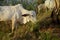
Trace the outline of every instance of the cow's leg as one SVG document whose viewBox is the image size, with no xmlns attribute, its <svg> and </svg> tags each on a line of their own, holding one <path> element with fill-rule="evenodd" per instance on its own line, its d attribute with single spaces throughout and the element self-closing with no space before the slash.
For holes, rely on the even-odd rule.
<svg viewBox="0 0 60 40">
<path fill-rule="evenodd" d="M 16 25 L 16 20 L 14 16 L 12 19 L 12 32 L 7 35 L 9 36 L 14 33 L 14 29 Z"/>
<path fill-rule="evenodd" d="M 12 33 L 13 33 L 15 25 L 15 19 L 12 19 Z"/>
<path fill-rule="evenodd" d="M 9 36 L 14 33 L 15 21 L 15 20 L 16 19 L 12 18 L 12 32 L 7 35 Z"/>
<path fill-rule="evenodd" d="M 12 19 L 12 34 L 14 30 L 14 28 L 16 25 L 16 16 L 14 15 Z"/>
</svg>

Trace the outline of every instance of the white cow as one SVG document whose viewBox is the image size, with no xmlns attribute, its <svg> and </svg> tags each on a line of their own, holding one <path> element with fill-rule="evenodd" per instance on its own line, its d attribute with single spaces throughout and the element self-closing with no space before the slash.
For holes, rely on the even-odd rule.
<svg viewBox="0 0 60 40">
<path fill-rule="evenodd" d="M 16 27 L 16 22 L 18 21 L 23 24 L 25 24 L 30 21 L 34 23 L 36 20 L 36 15 L 35 11 L 29 11 L 23 8 L 22 4 L 17 4 L 19 5 L 11 6 L 0 6 L 0 21 L 3 21 L 12 20 L 12 32 L 13 32 L 15 25 Z"/>
<path fill-rule="evenodd" d="M 38 5 L 38 11 L 39 11 L 43 8 L 49 8 L 47 9 L 52 10 L 57 7 L 59 8 L 59 0 L 44 0 L 46 1 L 42 4 Z"/>
<path fill-rule="evenodd" d="M 47 8 L 52 9 L 58 7 L 59 9 L 60 1 L 60 0 L 46 0 L 45 3 L 44 3 Z"/>
<path fill-rule="evenodd" d="M 53 9 L 55 6 L 55 1 L 53 0 L 45 0 L 45 2 L 44 3 L 39 5 L 38 7 L 39 9 L 44 8 L 48 7 L 46 8 L 50 9 Z"/>
<path fill-rule="evenodd" d="M 46 0 L 45 2 L 45 6 L 49 8 L 49 9 L 53 9 L 55 6 L 55 1 L 53 0 Z"/>
</svg>

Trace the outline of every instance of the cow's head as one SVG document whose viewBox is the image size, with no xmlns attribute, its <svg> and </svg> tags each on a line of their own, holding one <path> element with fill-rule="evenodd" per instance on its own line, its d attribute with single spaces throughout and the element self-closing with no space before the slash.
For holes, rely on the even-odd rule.
<svg viewBox="0 0 60 40">
<path fill-rule="evenodd" d="M 21 14 L 23 15 L 19 18 L 22 20 L 20 20 L 22 24 L 25 24 L 30 21 L 34 23 L 36 20 L 36 12 L 35 11 L 31 11 L 24 9 L 25 8 L 21 5 L 23 4 L 20 4 L 16 5 L 16 8 L 20 10 L 18 10 L 20 14 L 21 16 Z M 22 13 L 20 13 L 20 12 L 21 12 Z"/>
<path fill-rule="evenodd" d="M 35 23 L 36 19 L 36 15 L 35 11 L 28 11 L 28 13 L 22 15 L 23 20 L 22 23 L 25 24 L 30 21 L 33 23 Z"/>
<path fill-rule="evenodd" d="M 33 11 L 28 12 L 30 13 L 29 20 L 34 23 L 36 22 L 36 13 L 37 12 Z"/>
</svg>

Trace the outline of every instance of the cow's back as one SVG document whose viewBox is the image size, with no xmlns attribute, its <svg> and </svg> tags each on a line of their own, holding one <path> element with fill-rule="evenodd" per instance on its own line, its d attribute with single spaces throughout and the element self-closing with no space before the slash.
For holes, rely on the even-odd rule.
<svg viewBox="0 0 60 40">
<path fill-rule="evenodd" d="M 10 20 L 14 14 L 14 11 L 13 6 L 0 6 L 0 21 Z"/>
</svg>

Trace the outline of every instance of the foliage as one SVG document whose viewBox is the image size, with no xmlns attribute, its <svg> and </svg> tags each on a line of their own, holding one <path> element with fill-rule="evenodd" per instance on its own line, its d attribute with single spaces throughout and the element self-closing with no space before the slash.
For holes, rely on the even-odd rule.
<svg viewBox="0 0 60 40">
<path fill-rule="evenodd" d="M 7 0 L 3 1 L 5 0 L 1 1 L 0 0 L 0 5 L 4 5 L 2 6 L 7 5 L 9 6 L 10 5 L 22 4 L 23 5 L 25 9 L 32 10 L 36 10 L 35 7 L 36 9 L 37 2 L 31 3 L 28 4 L 28 2 L 22 1 L 23 2 L 15 0 L 9 0 L 7 3 Z"/>
<path fill-rule="evenodd" d="M 56 35 L 57 33 L 54 35 L 53 30 L 52 29 L 50 30 L 50 29 L 45 29 L 46 27 L 51 27 L 49 25 L 52 25 L 52 21 L 51 21 L 50 15 L 51 16 L 51 10 L 47 10 L 47 9 L 41 9 L 39 13 L 37 13 L 37 22 L 35 24 L 34 23 L 29 22 L 24 25 L 18 23 L 18 26 L 17 29 L 15 28 L 14 33 L 12 33 L 11 35 L 8 34 L 11 32 L 11 22 L 8 21 L 8 22 L 0 22 L 0 40 L 60 40 L 60 37 L 58 35 Z M 37 2 L 35 2 L 32 4 L 32 3 L 29 4 L 27 2 L 19 2 L 19 1 L 11 0 L 10 2 L 7 3 L 6 1 L 3 2 L 3 1 L 0 1 L 0 5 L 14 5 L 19 3 L 20 4 L 21 3 L 23 5 L 24 8 L 28 10 L 36 10 L 36 5 L 37 5 Z M 54 26 L 54 27 L 57 27 L 57 26 Z M 60 27 L 59 25 L 58 27 Z M 42 0 L 45 1 L 45 0 Z M 42 3 L 43 3 L 43 2 Z M 37 11 L 36 11 L 37 12 Z M 9 22 L 9 23 L 8 22 Z"/>
</svg>

